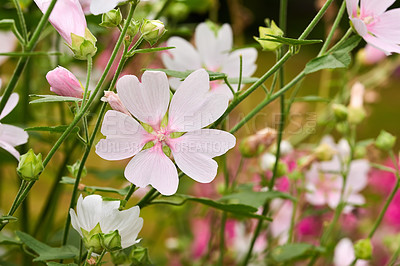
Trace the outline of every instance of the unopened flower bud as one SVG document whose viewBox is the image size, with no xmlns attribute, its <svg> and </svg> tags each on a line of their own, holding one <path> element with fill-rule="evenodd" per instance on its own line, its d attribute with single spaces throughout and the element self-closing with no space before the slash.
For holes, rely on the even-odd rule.
<svg viewBox="0 0 400 266">
<path fill-rule="evenodd" d="M 367 150 L 366 146 L 362 145 L 356 145 L 354 153 L 354 159 L 361 159 L 365 158 L 367 154 Z"/>
<path fill-rule="evenodd" d="M 261 40 L 264 39 L 271 38 L 271 37 L 267 35 L 283 36 L 284 32 L 276 25 L 274 21 L 271 21 L 270 26 L 271 27 L 259 27 L 259 37 L 254 37 L 255 40 L 260 43 L 264 51 L 273 51 L 279 48 L 282 44 L 278 42 L 265 40 Z M 268 22 L 267 20 L 267 24 L 269 24 Z"/>
<path fill-rule="evenodd" d="M 17 172 L 22 179 L 27 181 L 31 181 L 38 180 L 39 176 L 43 170 L 44 168 L 42 160 L 42 156 L 41 154 L 35 155 L 32 149 L 30 149 L 27 153 L 21 156 L 20 159 L 17 169 Z"/>
<path fill-rule="evenodd" d="M 356 242 L 354 246 L 354 249 L 356 258 L 364 260 L 369 260 L 370 258 L 371 260 L 373 247 L 372 246 L 371 241 L 368 237 L 367 239 L 362 239 Z"/>
<path fill-rule="evenodd" d="M 117 229 L 114 231 L 107 234 L 103 234 L 101 239 L 102 241 L 102 246 L 108 251 L 113 251 L 122 249 L 121 242 L 121 237 Z"/>
<path fill-rule="evenodd" d="M 276 156 L 270 153 L 266 153 L 262 155 L 260 159 L 260 166 L 263 171 L 272 170 L 275 164 L 276 160 Z"/>
<path fill-rule="evenodd" d="M 162 21 L 158 20 L 149 20 L 145 19 L 141 27 L 141 32 L 143 37 L 150 45 L 154 45 L 162 36 L 165 32 L 165 27 Z"/>
<path fill-rule="evenodd" d="M 375 146 L 381 150 L 386 151 L 387 151 L 391 150 L 394 146 L 396 141 L 396 137 L 387 132 L 383 130 L 382 130 L 377 138 L 376 138 L 375 142 Z"/>
<path fill-rule="evenodd" d="M 111 252 L 111 255 L 112 263 L 115 265 L 125 264 L 127 260 L 128 256 L 123 251 L 119 250 Z"/>
<path fill-rule="evenodd" d="M 287 166 L 284 162 L 280 161 L 278 161 L 278 163 L 276 173 L 276 177 L 281 177 L 286 175 L 288 171 L 288 167 Z"/>
<path fill-rule="evenodd" d="M 117 111 L 121 112 L 130 116 L 130 114 L 129 112 L 123 104 L 118 95 L 113 92 L 109 91 L 105 91 L 104 94 L 105 94 L 104 97 L 101 98 L 102 101 L 107 102 L 108 102 L 112 109 Z"/>
<path fill-rule="evenodd" d="M 72 33 L 71 36 L 72 42 L 70 46 L 70 48 L 73 52 L 76 59 L 83 60 L 87 60 L 88 57 L 92 57 L 96 54 L 97 50 L 96 44 L 97 40 L 90 31 L 86 27 L 85 35 L 84 37 L 76 35 Z"/>
<path fill-rule="evenodd" d="M 126 34 L 130 37 L 132 38 L 138 33 L 140 26 L 140 22 L 137 21 L 132 19 L 128 27 L 127 32 Z M 126 24 L 126 20 L 124 20 L 124 25 Z"/>
<path fill-rule="evenodd" d="M 322 161 L 328 161 L 332 160 L 334 153 L 335 155 L 335 150 L 329 145 L 325 143 L 321 143 L 315 150 L 314 153 L 317 160 Z"/>
<path fill-rule="evenodd" d="M 287 155 L 293 151 L 293 147 L 290 142 L 286 140 L 282 140 L 280 146 L 280 155 L 283 156 Z M 276 154 L 277 150 L 277 144 L 274 144 L 270 150 L 271 153 Z"/>
<path fill-rule="evenodd" d="M 255 134 L 250 136 L 244 139 L 241 143 L 239 147 L 239 149 L 241 153 L 244 157 L 253 157 L 257 156 L 262 153 L 265 149 L 272 145 L 272 144 L 275 140 L 277 135 L 276 130 L 275 130 L 271 128 L 265 128 L 255 133 L 257 134 Z"/>
<path fill-rule="evenodd" d="M 175 2 L 171 3 L 168 9 L 168 14 L 172 17 L 177 20 L 182 20 L 186 18 L 190 12 L 190 9 L 187 4 L 178 2 Z"/>
<path fill-rule="evenodd" d="M 100 24 L 100 26 L 107 27 L 115 27 L 119 26 L 122 21 L 122 15 L 120 10 L 119 8 L 117 9 L 113 9 L 108 12 L 103 14 L 102 17 L 102 21 Z"/>
<path fill-rule="evenodd" d="M 79 160 L 72 165 L 67 165 L 67 168 L 69 172 L 70 172 L 73 177 L 77 178 L 77 177 L 81 163 L 81 161 Z M 83 177 L 87 175 L 87 172 L 86 167 L 84 167 L 81 174 L 81 177 Z"/>
<path fill-rule="evenodd" d="M 61 96 L 73 97 L 78 98 L 82 98 L 84 92 L 81 84 L 77 78 L 68 70 L 60 66 L 53 70 L 48 72 L 46 78 L 51 87 L 50 88 L 51 91 Z"/>
<path fill-rule="evenodd" d="M 89 232 L 81 228 L 81 230 L 83 237 L 83 242 L 86 248 L 89 249 L 91 248 L 95 253 L 99 254 L 103 251 L 102 242 L 102 233 L 99 222 L 93 229 Z"/>
<path fill-rule="evenodd" d="M 366 48 L 360 49 L 360 50 L 357 54 L 357 60 L 358 60 L 363 64 L 368 65 L 372 65 L 378 63 L 387 57 L 385 53 L 382 50 L 378 49 L 371 45 L 368 44 L 364 47 Z"/>
<path fill-rule="evenodd" d="M 363 107 L 355 108 L 349 107 L 348 112 L 348 122 L 355 125 L 360 123 L 365 119 L 366 115 L 365 109 Z"/>
<path fill-rule="evenodd" d="M 135 265 L 152 265 L 152 264 L 149 257 L 147 248 L 145 248 L 138 246 L 133 246 L 133 247 L 132 251 L 130 255 L 130 259 L 134 266 Z"/>
<path fill-rule="evenodd" d="M 348 114 L 348 112 L 347 107 L 341 104 L 332 104 L 332 109 L 335 117 L 337 121 L 341 122 L 347 120 Z"/>
</svg>

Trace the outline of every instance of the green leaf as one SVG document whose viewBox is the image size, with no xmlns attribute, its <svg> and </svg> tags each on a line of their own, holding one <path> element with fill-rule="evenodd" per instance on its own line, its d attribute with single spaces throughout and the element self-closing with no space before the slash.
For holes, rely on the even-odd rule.
<svg viewBox="0 0 400 266">
<path fill-rule="evenodd" d="M 84 191 L 90 193 L 101 192 L 116 193 L 122 196 L 124 196 L 128 193 L 130 186 L 124 187 L 126 188 L 119 189 L 108 187 L 89 186 L 85 186 L 84 189 Z M 71 184 L 71 185 L 75 184 L 75 181 L 76 179 L 68 177 L 62 177 L 62 179 L 60 182 L 60 183 L 65 184 Z"/>
<path fill-rule="evenodd" d="M 0 56 L 16 57 L 39 56 L 59 56 L 64 54 L 60 52 L 43 52 L 37 51 L 39 52 L 16 52 L 0 53 Z"/>
<path fill-rule="evenodd" d="M 271 257 L 273 261 L 280 263 L 298 260 L 306 258 L 316 253 L 324 252 L 324 248 L 314 246 L 306 243 L 295 243 L 291 244 L 287 244 L 282 246 L 277 247 L 271 251 Z"/>
<path fill-rule="evenodd" d="M 164 201 L 160 200 L 156 201 L 152 201 L 152 204 L 161 204 L 182 205 L 188 201 L 196 202 L 207 206 L 227 212 L 240 216 L 242 216 L 259 219 L 267 220 L 271 220 L 271 218 L 264 216 L 256 214 L 258 208 L 252 206 L 241 204 L 235 204 L 225 203 L 217 201 L 207 198 L 197 198 L 186 195 L 176 194 L 167 198 L 173 201 Z"/>
<path fill-rule="evenodd" d="M 178 78 L 183 80 L 184 79 L 192 73 L 194 71 L 178 71 L 166 69 L 141 69 L 144 70 L 157 71 L 161 71 L 165 73 L 169 76 Z M 209 75 L 210 79 L 210 81 L 223 79 L 227 77 L 227 75 L 223 73 L 208 71 L 207 71 Z"/>
<path fill-rule="evenodd" d="M 32 127 L 24 129 L 26 131 L 35 131 L 50 132 L 54 132 L 61 133 L 65 132 L 65 130 L 69 127 L 66 125 L 60 125 L 62 126 L 45 127 L 47 126 L 36 127 Z M 79 131 L 79 127 L 75 127 L 72 132 L 75 133 Z"/>
<path fill-rule="evenodd" d="M 38 99 L 31 101 L 30 100 L 30 104 L 38 103 L 53 102 L 78 102 L 82 101 L 82 99 L 73 97 L 60 96 L 56 95 L 36 95 L 34 94 L 29 96 L 34 97 L 39 97 L 42 99 Z"/>
<path fill-rule="evenodd" d="M 347 52 L 341 52 L 337 51 L 339 52 L 334 52 L 330 54 L 324 55 L 316 58 L 307 63 L 306 67 L 305 68 L 305 74 L 309 74 L 323 69 L 327 69 L 346 68 L 350 65 L 351 61 L 351 57 L 349 53 Z"/>
<path fill-rule="evenodd" d="M 2 216 L 0 216 L 0 223 L 4 222 L 5 221 L 9 222 L 10 221 L 14 221 L 18 220 L 17 218 L 12 216 L 6 215 Z"/>
<path fill-rule="evenodd" d="M 22 242 L 36 253 L 39 255 L 33 260 L 34 262 L 39 261 L 55 260 L 62 259 L 72 259 L 77 257 L 79 251 L 76 247 L 67 245 L 67 246 L 58 247 L 58 248 L 51 247 L 37 240 L 28 234 L 19 231 L 15 232 Z"/>
<path fill-rule="evenodd" d="M 320 40 L 301 40 L 290 38 L 280 36 L 276 35 L 268 34 L 264 34 L 269 37 L 271 38 L 257 38 L 258 40 L 265 41 L 269 41 L 281 43 L 287 45 L 308 45 L 312 44 L 321 43 L 324 41 Z"/>
<path fill-rule="evenodd" d="M 230 203 L 238 203 L 253 207 L 258 209 L 259 207 L 264 205 L 267 200 L 275 199 L 276 198 L 289 199 L 294 201 L 297 200 L 288 194 L 278 191 L 266 191 L 262 192 L 248 191 L 244 191 L 242 192 L 236 193 L 224 196 L 218 200 L 221 202 L 222 201 L 227 201 Z"/>
<path fill-rule="evenodd" d="M 157 47 L 153 48 L 139 49 L 137 49 L 132 51 L 128 56 L 131 56 L 137 53 L 148 53 L 160 51 L 173 49 L 176 47 Z"/>
<path fill-rule="evenodd" d="M 312 96 L 312 95 L 310 96 L 298 97 L 293 100 L 296 102 L 330 102 L 331 100 L 327 98 L 319 97 L 321 96 Z"/>
<path fill-rule="evenodd" d="M 353 35 L 342 43 L 342 44 L 337 47 L 332 51 L 331 52 L 335 51 L 336 52 L 350 52 L 355 48 L 357 47 L 360 42 L 362 38 L 358 35 Z"/>
<path fill-rule="evenodd" d="M 6 236 L 2 234 L 0 234 L 0 244 L 7 245 L 20 245 L 23 243 L 17 239 L 15 239 L 11 237 Z"/>
<path fill-rule="evenodd" d="M 242 83 L 243 84 L 249 84 L 254 83 L 259 80 L 259 78 L 253 77 L 244 77 L 243 76 L 241 84 Z M 238 84 L 239 82 L 239 78 L 237 77 L 233 78 L 228 78 L 228 82 L 232 84 Z"/>
</svg>

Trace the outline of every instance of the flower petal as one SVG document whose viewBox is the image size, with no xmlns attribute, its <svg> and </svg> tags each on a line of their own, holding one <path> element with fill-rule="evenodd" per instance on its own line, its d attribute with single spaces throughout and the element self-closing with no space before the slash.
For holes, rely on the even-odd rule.
<svg viewBox="0 0 400 266">
<path fill-rule="evenodd" d="M 377 16 L 385 12 L 395 1 L 396 0 L 361 0 L 360 7 L 362 16 Z"/>
<path fill-rule="evenodd" d="M 363 21 L 361 19 L 357 18 L 351 18 L 351 22 L 352 22 L 354 27 L 359 35 L 364 38 L 366 37 L 364 36 L 369 36 L 368 32 L 367 27 Z"/>
<path fill-rule="evenodd" d="M 176 91 L 171 101 L 169 112 L 169 121 L 168 125 L 171 131 L 175 131 L 184 132 L 196 130 L 206 126 L 217 120 L 224 112 L 227 108 L 229 99 L 226 95 L 216 94 L 209 92 L 209 77 L 207 72 L 203 69 L 199 69 L 190 74 L 182 83 Z"/>
<path fill-rule="evenodd" d="M 83 199 L 82 194 L 78 199 L 77 205 L 76 209 L 80 227 L 87 231 L 91 231 L 100 221 L 102 217 L 102 199 L 100 195 L 91 195 L 87 196 Z"/>
<path fill-rule="evenodd" d="M 217 71 L 221 67 L 221 63 L 225 60 L 229 53 L 232 48 L 233 38 L 232 30 L 229 24 L 224 24 L 219 30 L 217 34 L 205 23 L 201 23 L 196 27 L 195 34 L 195 42 L 197 49 L 207 68 L 212 71 Z"/>
<path fill-rule="evenodd" d="M 0 140 L 0 147 L 7 151 L 12 155 L 18 160 L 19 160 L 20 156 L 20 154 L 13 146 L 6 142 Z"/>
<path fill-rule="evenodd" d="M 346 0 L 346 5 L 348 14 L 351 19 L 351 17 L 355 17 L 357 16 L 357 12 L 359 0 Z"/>
<path fill-rule="evenodd" d="M 74 210 L 72 209 L 71 208 L 69 212 L 70 214 L 71 220 L 71 224 L 74 229 L 83 237 L 79 220 Z"/>
<path fill-rule="evenodd" d="M 391 42 L 387 42 L 384 40 L 378 38 L 369 34 L 367 34 L 367 35 L 363 37 L 366 42 L 371 45 L 378 49 L 382 50 L 387 55 L 389 55 L 394 52 L 396 53 L 400 53 L 400 46 L 396 44 Z"/>
<path fill-rule="evenodd" d="M 176 48 L 163 53 L 162 54 L 162 60 L 166 68 L 181 71 L 193 70 L 201 68 L 201 61 L 200 57 L 198 53 L 193 46 L 193 45 L 184 39 L 179 37 L 171 37 L 167 42 L 167 46 L 171 46 Z"/>
<path fill-rule="evenodd" d="M 20 128 L 15 126 L 4 124 L 0 124 L 0 140 L 8 143 L 13 146 L 18 146 L 27 143 L 29 137 L 27 132 Z"/>
<path fill-rule="evenodd" d="M 97 15 L 101 14 L 106 13 L 111 10 L 115 8 L 119 3 L 126 2 L 126 0 L 92 0 L 90 6 L 90 11 L 93 15 Z"/>
<path fill-rule="evenodd" d="M 254 74 L 258 66 L 255 64 L 258 54 L 256 48 L 246 48 L 244 49 L 240 49 L 236 50 L 229 54 L 229 55 L 223 63 L 221 72 L 226 73 L 230 77 L 239 77 L 240 73 L 240 55 L 242 55 L 242 77 L 249 77 Z"/>
<path fill-rule="evenodd" d="M 362 190 L 367 186 L 368 182 L 368 173 L 370 169 L 370 166 L 368 160 L 362 159 L 358 159 L 360 160 L 355 160 L 351 162 L 346 184 L 346 193 L 352 193 L 350 194 L 356 193 Z"/>
<path fill-rule="evenodd" d="M 19 100 L 19 95 L 16 93 L 12 93 L 9 98 L 3 110 L 0 115 L 0 120 L 6 116 L 14 109 L 17 104 Z M 0 101 L 2 98 L 3 97 L 0 97 Z"/>
<path fill-rule="evenodd" d="M 209 183 L 214 179 L 217 173 L 218 164 L 211 158 L 222 155 L 235 146 L 236 138 L 231 134 L 224 131 L 212 129 L 203 129 L 187 133 L 177 139 L 170 139 L 170 147 L 176 163 L 181 170 L 190 177 L 195 180 L 202 183 Z"/>
<path fill-rule="evenodd" d="M 373 33 L 378 38 L 388 42 L 396 44 L 400 43 L 400 30 L 398 26 L 399 22 L 400 12 L 400 8 L 396 8 L 398 9 L 393 9 L 386 12 L 379 16 L 378 21 L 377 23 L 373 24 L 374 25 L 369 28 L 369 31 Z"/>
<path fill-rule="evenodd" d="M 173 195 L 177 190 L 179 181 L 176 167 L 170 159 L 164 154 L 160 145 L 155 145 L 154 147 L 140 152 L 130 161 L 125 170 L 124 175 L 129 181 L 139 187 L 144 187 L 150 184 L 162 194 L 165 195 Z"/>
<path fill-rule="evenodd" d="M 140 83 L 136 76 L 131 75 L 127 75 L 118 80 L 117 87 L 117 91 L 120 98 L 125 107 L 137 118 L 143 122 L 147 123 L 156 128 L 158 128 L 167 110 L 170 96 L 168 79 L 164 72 L 152 71 L 146 71 L 142 76 L 142 83 Z"/>
<path fill-rule="evenodd" d="M 141 150 L 146 143 L 153 137 L 143 129 L 144 128 L 132 117 L 120 112 L 113 110 L 109 110 L 105 115 L 101 130 L 102 134 L 106 136 L 106 139 L 100 140 L 96 147 L 96 153 L 105 160 L 120 160 L 132 157 Z"/>
</svg>

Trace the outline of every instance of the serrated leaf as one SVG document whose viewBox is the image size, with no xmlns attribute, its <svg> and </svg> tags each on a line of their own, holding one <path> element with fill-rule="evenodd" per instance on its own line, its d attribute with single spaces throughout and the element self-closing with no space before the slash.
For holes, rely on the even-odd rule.
<svg viewBox="0 0 400 266">
<path fill-rule="evenodd" d="M 249 206 L 251 206 L 257 209 L 265 204 L 266 201 L 269 200 L 277 198 L 288 199 L 295 201 L 295 200 L 297 200 L 288 194 L 278 191 L 266 191 L 262 192 L 248 191 L 242 191 L 244 192 L 233 193 L 235 194 L 226 195 L 219 199 L 220 202 L 227 201 L 231 203 L 233 202 L 243 204 Z"/>
<path fill-rule="evenodd" d="M 39 255 L 33 260 L 34 262 L 39 261 L 55 260 L 62 259 L 72 259 L 77 257 L 79 252 L 77 248 L 73 246 L 68 246 L 70 245 L 55 248 L 47 245 L 37 240 L 28 234 L 19 231 L 15 232 L 22 242 L 36 253 Z"/>
<path fill-rule="evenodd" d="M 62 126 L 45 127 L 47 126 L 36 127 L 32 127 L 24 129 L 26 131 L 33 131 L 50 132 L 55 132 L 62 133 L 69 127 L 66 125 L 60 125 Z M 80 128 L 76 127 L 71 131 L 74 133 L 79 131 L 79 129 Z"/>
<path fill-rule="evenodd" d="M 144 69 L 142 70 L 157 71 L 161 71 L 165 73 L 169 76 L 178 78 L 183 80 L 184 79 L 192 73 L 194 71 L 178 71 L 166 69 Z M 208 73 L 210 78 L 210 81 L 216 80 L 220 80 L 226 78 L 227 76 L 226 74 L 222 73 L 209 71 L 207 70 Z"/>
<path fill-rule="evenodd" d="M 351 57 L 349 53 L 347 52 L 333 52 L 333 53 L 321 56 L 314 59 L 307 63 L 307 64 L 304 71 L 306 75 L 323 69 L 327 69 L 346 68 L 350 65 L 351 61 Z"/>
<path fill-rule="evenodd" d="M 290 38 L 274 35 L 268 34 L 264 34 L 270 38 L 257 38 L 258 40 L 265 41 L 269 41 L 281 43 L 287 45 L 308 45 L 312 44 L 321 43 L 324 41 L 320 40 L 301 40 Z"/>
<path fill-rule="evenodd" d="M 295 243 L 291 244 L 287 244 L 282 246 L 277 247 L 271 251 L 271 258 L 276 262 L 281 263 L 286 262 L 293 261 L 306 258 L 316 253 L 324 252 L 324 248 L 314 246 L 310 244 L 304 243 Z"/>
<path fill-rule="evenodd" d="M 82 101 L 82 99 L 73 97 L 60 96 L 56 95 L 29 95 L 32 97 L 40 97 L 40 99 L 38 99 L 30 101 L 30 104 L 40 103 L 53 102 L 78 102 Z"/>
</svg>

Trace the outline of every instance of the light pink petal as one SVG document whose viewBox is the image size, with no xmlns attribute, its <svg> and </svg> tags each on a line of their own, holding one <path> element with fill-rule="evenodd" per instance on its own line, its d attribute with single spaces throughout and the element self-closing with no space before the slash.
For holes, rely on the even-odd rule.
<svg viewBox="0 0 400 266">
<path fill-rule="evenodd" d="M 242 55 L 242 77 L 250 77 L 253 75 L 257 68 L 256 62 L 258 54 L 256 48 L 245 48 L 236 50 L 229 54 L 229 56 L 223 63 L 221 72 L 226 73 L 230 77 L 239 77 L 240 71 L 240 55 Z"/>
<path fill-rule="evenodd" d="M 217 34 L 205 23 L 201 23 L 196 27 L 195 34 L 195 43 L 200 55 L 204 62 L 207 68 L 212 71 L 218 71 L 222 63 L 225 59 L 232 48 L 233 38 L 233 34 L 230 25 L 224 24 L 219 30 Z"/>
<path fill-rule="evenodd" d="M 66 41 L 69 44 L 71 44 L 71 32 L 79 36 L 85 36 L 85 31 L 87 26 L 85 16 L 81 6 L 78 0 L 58 0 L 49 18 L 50 22 L 54 27 Z M 49 6 L 51 1 L 46 0 L 34 0 L 37 5 L 42 12 L 45 13 Z"/>
<path fill-rule="evenodd" d="M 398 9 L 393 9 L 386 12 L 379 16 L 378 20 L 373 26 L 369 27 L 369 31 L 373 33 L 377 37 L 380 39 L 388 42 L 397 44 L 400 43 L 400 31 L 399 24 L 400 12 L 400 8 L 396 8 Z"/>
<path fill-rule="evenodd" d="M 360 9 L 361 7 L 361 14 L 363 17 L 368 16 L 377 16 L 385 12 L 395 1 L 396 0 L 361 0 Z"/>
<path fill-rule="evenodd" d="M 400 53 L 400 46 L 394 43 L 383 41 L 385 40 L 380 39 L 369 34 L 367 34 L 367 35 L 363 37 L 366 42 L 371 45 L 378 49 L 382 50 L 387 55 L 389 55 L 394 52 L 396 53 Z"/>
<path fill-rule="evenodd" d="M 1 140 L 0 141 L 0 147 L 7 151 L 12 155 L 18 160 L 19 160 L 20 156 L 19 152 L 11 145 L 8 143 Z"/>
<path fill-rule="evenodd" d="M 230 89 L 225 83 L 221 83 L 221 81 L 212 81 L 210 82 L 211 88 L 211 92 L 214 94 L 220 94 L 224 95 L 230 100 L 234 99 L 233 98 L 233 95 L 231 90 Z M 232 84 L 233 88 L 235 92 L 237 91 L 237 87 L 236 84 Z"/>
<path fill-rule="evenodd" d="M 8 53 L 14 51 L 17 45 L 18 41 L 18 39 L 17 39 L 12 31 L 1 31 L 0 29 L 0 52 L 3 53 Z M 8 58 L 7 56 L 0 56 L 0 65 L 2 65 Z"/>
<path fill-rule="evenodd" d="M 16 93 L 12 93 L 9 98 L 3 110 L 0 115 L 0 120 L 6 116 L 14 109 L 17 104 L 19 100 L 19 95 Z M 3 97 L 0 97 L 0 101 L 2 98 Z"/>
<path fill-rule="evenodd" d="M 346 238 L 342 239 L 341 239 L 335 248 L 334 255 L 334 264 L 335 266 L 339 266 L 350 265 L 355 258 L 353 245 L 350 239 Z"/>
<path fill-rule="evenodd" d="M 340 201 L 340 190 L 333 190 L 328 193 L 327 198 L 328 202 L 327 203 L 330 208 L 335 209 L 338 205 Z"/>
<path fill-rule="evenodd" d="M 346 5 L 348 14 L 351 19 L 352 16 L 355 17 L 357 16 L 357 12 L 359 0 L 346 0 Z"/>
<path fill-rule="evenodd" d="M 368 173 L 370 169 L 370 165 L 368 161 L 364 159 L 358 159 L 360 160 L 355 160 L 351 163 L 347 179 L 346 188 L 349 194 L 350 193 L 356 193 L 362 190 L 367 186 L 368 182 Z"/>
<path fill-rule="evenodd" d="M 163 152 L 160 145 L 157 145 L 149 149 L 141 151 L 130 161 L 125 170 L 124 175 L 129 181 L 139 187 L 144 187 L 150 184 L 162 194 L 165 195 L 173 195 L 177 190 L 179 181 L 176 167 L 173 163 Z"/>
<path fill-rule="evenodd" d="M 108 110 L 104 118 L 101 130 L 102 134 L 106 136 L 106 139 L 102 139 L 96 146 L 96 153 L 105 160 L 120 160 L 132 157 L 141 150 L 146 143 L 152 138 L 152 135 L 146 132 L 142 126 L 132 117 L 120 112 L 112 110 Z"/>
<path fill-rule="evenodd" d="M 90 6 L 90 11 L 93 15 L 97 15 L 101 14 L 106 13 L 111 10 L 115 8 L 119 3 L 126 2 L 125 0 L 92 0 Z"/>
<path fill-rule="evenodd" d="M 227 108 L 229 99 L 225 95 L 219 94 L 214 94 L 209 92 L 209 74 L 203 69 L 199 69 L 190 74 L 182 83 L 176 91 L 171 102 L 169 112 L 169 121 L 168 125 L 171 131 L 186 132 L 196 130 L 206 126 L 217 120 L 224 112 Z"/>
<path fill-rule="evenodd" d="M 322 206 L 326 204 L 326 198 L 324 193 L 323 192 L 323 191 L 317 189 L 315 185 L 311 183 L 308 183 L 306 186 L 307 191 L 308 191 L 305 196 L 306 197 L 306 201 L 315 206 Z"/>
<path fill-rule="evenodd" d="M 368 35 L 368 32 L 367 27 L 363 21 L 361 19 L 357 18 L 351 18 L 353 25 L 359 35 L 364 38 L 364 37 Z"/>
<path fill-rule="evenodd" d="M 18 146 L 27 143 L 28 139 L 29 136 L 27 132 L 20 128 L 15 126 L 4 124 L 0 124 L 0 140 L 8 143 L 13 146 Z"/>
<path fill-rule="evenodd" d="M 117 83 L 117 91 L 120 98 L 125 107 L 137 118 L 141 121 L 146 123 L 158 129 L 159 125 L 167 110 L 170 97 L 169 85 L 167 77 L 164 72 L 152 71 L 146 71 L 142 76 L 142 83 L 140 83 L 136 76 L 131 75 L 127 75 L 121 78 Z"/>
<path fill-rule="evenodd" d="M 168 50 L 167 52 L 162 53 L 162 60 L 166 68 L 181 71 L 193 70 L 198 69 L 202 67 L 201 63 L 201 59 L 198 53 L 193 46 L 193 45 L 184 39 L 179 37 L 171 37 L 167 42 L 167 46 L 175 47 L 175 49 Z"/>
<path fill-rule="evenodd" d="M 181 79 L 172 77 L 170 78 L 169 79 L 169 83 L 172 90 L 176 90 L 180 85 L 182 83 Z"/>
</svg>

